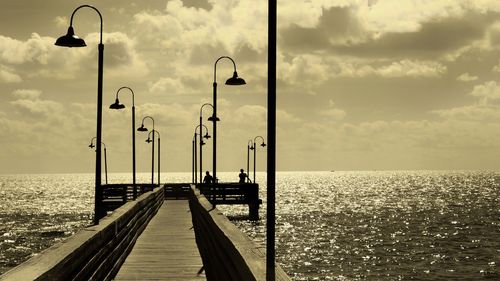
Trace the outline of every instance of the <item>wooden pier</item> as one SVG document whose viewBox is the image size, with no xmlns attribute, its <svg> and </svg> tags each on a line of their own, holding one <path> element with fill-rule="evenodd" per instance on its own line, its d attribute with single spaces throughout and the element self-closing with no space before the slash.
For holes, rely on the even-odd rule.
<svg viewBox="0 0 500 281">
<path fill-rule="evenodd" d="M 0 280 L 232 280 L 265 280 L 265 252 L 234 225 L 191 184 L 167 184 L 145 192 L 134 201 L 130 201 L 128 196 L 131 185 L 113 185 L 104 200 L 114 197 L 110 202 L 122 200 L 122 206 L 116 209 L 101 220 L 99 224 L 84 229 L 73 236 L 53 246 L 0 276 Z M 277 280 L 291 280 L 277 264 L 275 270 Z M 219 195 L 227 200 L 234 191 Z M 234 195 L 246 204 L 253 201 L 246 201 L 244 196 Z M 119 204 L 111 203 L 110 207 Z"/>
<path fill-rule="evenodd" d="M 115 278 L 115 280 L 206 280 L 204 273 L 197 274 L 203 265 L 196 243 L 194 230 L 192 226 L 191 216 L 187 199 L 182 200 L 170 200 L 165 202 L 159 210 L 157 214 L 150 222 L 137 241 L 133 249 L 126 259 Z"/>
</svg>

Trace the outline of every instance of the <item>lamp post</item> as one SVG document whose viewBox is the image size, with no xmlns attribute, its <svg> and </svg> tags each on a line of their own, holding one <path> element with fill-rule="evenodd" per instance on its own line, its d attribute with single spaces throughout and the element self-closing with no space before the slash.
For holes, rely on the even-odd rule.
<svg viewBox="0 0 500 281">
<path fill-rule="evenodd" d="M 151 143 L 152 142 L 153 147 L 154 145 L 154 138 L 155 132 L 158 136 L 157 135 L 158 144 L 158 181 L 158 186 L 160 186 L 160 158 L 160 147 L 161 149 L 160 140 L 160 133 L 156 130 L 152 129 L 148 134 L 148 138 L 146 141 L 147 143 Z M 153 134 L 152 139 L 150 139 L 150 136 L 152 132 Z"/>
<path fill-rule="evenodd" d="M 197 141 L 197 137 L 196 128 L 194 133 L 193 140 L 193 157 L 194 165 L 194 182 L 195 186 L 198 182 L 197 177 Z"/>
<path fill-rule="evenodd" d="M 200 154 L 200 167 L 199 171 L 200 177 L 200 182 L 202 181 L 203 175 L 203 166 L 202 168 L 203 162 L 202 144 L 202 140 L 200 137 L 199 147 L 200 151 L 199 156 Z M 205 106 L 210 106 L 212 109 L 213 111 L 213 105 L 209 103 L 205 103 L 200 107 L 199 126 L 199 134 L 201 137 L 202 131 L 202 126 L 204 126 L 202 122 L 202 111 Z M 207 130 L 207 136 L 208 134 L 208 128 Z M 212 117 L 208 118 L 211 120 Z M 218 117 L 217 120 L 215 121 L 219 121 Z"/>
<path fill-rule="evenodd" d="M 102 142 L 102 144 L 104 147 L 104 153 L 105 171 L 105 183 L 108 184 L 108 178 L 107 161 L 107 154 L 106 147 L 105 143 Z M 91 144 L 90 142 L 89 148 L 93 148 L 96 146 L 93 143 L 93 141 L 97 138 L 95 137 L 91 139 Z M 96 152 L 97 154 L 97 149 Z"/>
<path fill-rule="evenodd" d="M 101 13 L 95 7 L 88 5 L 81 5 L 74 10 L 71 16 L 70 23 L 67 34 L 58 38 L 54 45 L 66 47 L 85 47 L 86 45 L 85 41 L 74 34 L 74 30 L 72 24 L 75 13 L 80 9 L 86 7 L 92 9 L 98 13 L 100 20 L 100 41 L 98 45 L 98 74 L 97 97 L 97 107 L 96 150 L 95 185 L 95 190 L 94 223 L 95 225 L 99 224 L 99 218 L 105 215 L 105 211 L 102 207 L 102 195 L 100 190 L 101 180 L 101 163 L 102 121 L 102 97 L 103 75 L 103 56 L 104 46 L 102 42 L 103 32 L 103 21 Z"/>
<path fill-rule="evenodd" d="M 148 118 L 153 121 L 152 122 L 153 126 L 153 131 L 155 128 L 154 123 L 154 119 L 150 116 L 145 116 L 142 120 L 141 125 L 142 126 L 138 128 L 137 131 L 146 132 L 149 130 L 145 127 L 144 126 L 144 122 L 146 118 Z M 154 184 L 154 139 L 153 137 L 152 144 L 152 167 L 151 182 L 153 186 Z"/>
<path fill-rule="evenodd" d="M 194 174 L 195 172 L 194 178 L 194 182 L 197 183 L 197 152 L 196 150 L 197 136 L 200 136 L 199 146 L 200 164 L 200 175 L 199 180 L 200 178 L 200 183 L 202 183 L 202 177 L 203 179 L 202 172 L 202 146 L 206 144 L 205 143 L 202 138 L 208 139 L 212 136 L 209 135 L 208 129 L 205 125 L 201 124 L 202 125 L 198 125 L 195 129 L 194 136 L 194 140 L 193 140 L 195 144 L 194 151 Z M 205 128 L 206 132 L 205 135 L 202 135 L 202 128 Z M 195 132 L 199 129 L 199 133 Z"/>
<path fill-rule="evenodd" d="M 262 147 L 265 147 L 266 145 L 263 137 L 262 136 L 258 136 L 254 138 L 253 143 L 253 151 L 254 155 L 253 160 L 254 167 L 253 168 L 253 182 L 256 183 L 256 155 L 257 147 L 256 142 L 259 137 L 262 141 L 263 142 L 259 145 Z"/>
<path fill-rule="evenodd" d="M 225 84 L 228 85 L 234 85 L 232 86 L 242 85 L 246 84 L 245 79 L 239 78 L 236 69 L 236 65 L 233 59 L 227 56 L 221 56 L 215 61 L 214 66 L 214 71 L 213 94 L 213 114 L 212 118 L 213 126 L 213 176 L 213 183 L 217 183 L 217 178 L 216 171 L 217 173 L 216 164 L 216 153 L 217 145 L 216 147 L 217 135 L 217 123 L 218 119 L 217 114 L 217 83 L 216 76 L 217 64 L 220 60 L 225 58 L 230 60 L 233 64 L 234 69 L 233 76 L 226 80 Z"/>
<path fill-rule="evenodd" d="M 134 201 L 137 197 L 136 176 L 136 153 L 135 130 L 135 100 L 134 95 L 135 95 L 132 89 L 128 87 L 120 87 L 116 93 L 116 98 L 115 103 L 112 104 L 108 107 L 111 109 L 115 109 L 117 110 L 124 109 L 126 105 L 120 104 L 119 99 L 119 92 L 123 89 L 128 89 L 132 95 L 132 148 L 133 182 L 133 197 Z"/>
<path fill-rule="evenodd" d="M 192 184 L 195 184 L 195 167 L 196 163 L 195 158 L 195 148 L 196 144 L 194 138 L 192 140 Z"/>
<path fill-rule="evenodd" d="M 249 161 L 250 154 L 250 150 L 253 150 L 254 148 L 254 144 L 252 140 L 249 140 L 247 143 L 247 173 L 249 174 L 249 165 L 250 159 Z M 249 181 L 249 176 L 247 177 L 247 181 Z"/>
</svg>

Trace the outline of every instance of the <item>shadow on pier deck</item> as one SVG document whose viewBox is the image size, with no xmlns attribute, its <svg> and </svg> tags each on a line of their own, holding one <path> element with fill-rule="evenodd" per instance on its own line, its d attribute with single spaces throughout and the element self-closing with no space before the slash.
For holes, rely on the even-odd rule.
<svg viewBox="0 0 500 281">
<path fill-rule="evenodd" d="M 142 194 L 137 200 L 128 202 L 101 220 L 99 225 L 86 228 L 73 236 L 55 245 L 1 276 L 0 280 L 181 280 L 265 280 L 265 254 L 262 247 L 257 245 L 248 237 L 240 231 L 196 189 L 188 184 L 176 185 L 178 195 L 173 192 L 173 187 L 168 188 L 162 187 Z M 291 280 L 280 267 L 276 265 L 276 280 Z M 204 272 L 198 274 L 203 264 Z"/>
</svg>

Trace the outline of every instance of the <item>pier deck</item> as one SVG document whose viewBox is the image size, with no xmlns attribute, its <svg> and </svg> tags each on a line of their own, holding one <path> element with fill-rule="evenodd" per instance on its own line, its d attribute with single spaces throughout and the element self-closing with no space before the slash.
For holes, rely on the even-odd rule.
<svg viewBox="0 0 500 281">
<path fill-rule="evenodd" d="M 194 231 L 192 225 L 191 215 L 189 208 L 188 200 L 167 200 L 163 204 L 156 215 L 150 222 L 137 241 L 133 249 L 116 275 L 115 280 L 206 280 L 204 273 L 196 275 L 202 266 L 202 261 L 196 244 Z"/>
</svg>

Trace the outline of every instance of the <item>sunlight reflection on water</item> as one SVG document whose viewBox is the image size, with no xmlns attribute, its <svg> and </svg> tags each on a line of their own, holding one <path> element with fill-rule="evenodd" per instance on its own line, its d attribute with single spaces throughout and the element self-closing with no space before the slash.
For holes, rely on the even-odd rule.
<svg viewBox="0 0 500 281">
<path fill-rule="evenodd" d="M 497 267 L 500 262 L 500 175 L 495 173 L 477 172 L 398 171 L 394 172 L 321 172 L 277 173 L 277 260 L 294 280 L 466 280 L 488 278 L 499 280 L 500 273 Z M 257 241 L 265 243 L 265 221 L 253 222 L 234 220 L 236 224 Z M 248 210 L 242 207 L 220 206 L 228 214 L 244 215 Z M 260 174 L 262 196 L 265 200 L 265 174 Z M 265 202 L 260 216 L 265 219 Z"/>
<path fill-rule="evenodd" d="M 294 280 L 461 280 L 482 279 L 499 280 L 500 248 L 500 174 L 487 172 L 441 172 L 429 171 L 403 172 L 281 172 L 277 174 L 277 260 Z M 17 264 L 91 223 L 93 208 L 93 174 L 70 174 L 64 175 L 0 175 L 0 273 Z M 257 174 L 264 203 L 261 209 L 261 222 L 233 221 L 258 243 L 265 244 L 265 173 Z M 247 214 L 247 207 L 218 206 L 225 214 L 235 217 Z M 168 182 L 190 182 L 191 173 L 167 174 Z M 131 182 L 130 174 L 110 174 L 110 183 Z M 219 173 L 220 181 L 237 181 L 237 173 Z M 138 175 L 138 182 L 149 182 L 150 174 L 142 173 Z"/>
</svg>

